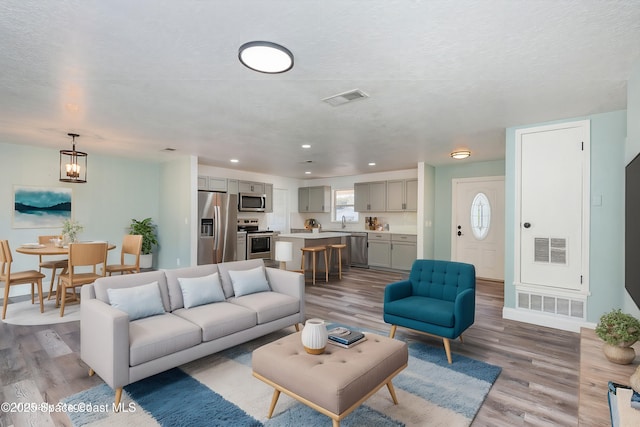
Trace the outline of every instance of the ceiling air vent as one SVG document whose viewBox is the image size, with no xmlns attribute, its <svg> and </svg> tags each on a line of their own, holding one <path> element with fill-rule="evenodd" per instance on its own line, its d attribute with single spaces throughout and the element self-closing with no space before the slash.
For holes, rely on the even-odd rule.
<svg viewBox="0 0 640 427">
<path fill-rule="evenodd" d="M 321 101 L 326 102 L 334 107 L 341 105 L 354 101 L 361 99 L 368 98 L 367 94 L 358 89 L 353 90 L 349 91 L 326 98 Z"/>
</svg>

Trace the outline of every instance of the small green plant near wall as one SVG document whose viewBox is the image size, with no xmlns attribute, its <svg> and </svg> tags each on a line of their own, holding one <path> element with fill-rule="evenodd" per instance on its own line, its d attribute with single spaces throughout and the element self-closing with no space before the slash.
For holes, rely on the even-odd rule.
<svg viewBox="0 0 640 427">
<path fill-rule="evenodd" d="M 640 321 L 633 316 L 628 314 L 622 313 L 620 309 L 617 309 L 602 315 L 596 327 L 595 331 L 599 338 L 611 345 L 623 345 L 627 346 L 631 345 L 640 339 Z"/>
<path fill-rule="evenodd" d="M 153 222 L 151 218 L 147 218 L 140 220 L 132 219 L 132 223 L 130 225 L 129 234 L 134 235 L 142 235 L 142 242 L 141 253 L 145 255 L 152 253 L 154 246 L 158 245 L 157 236 L 157 226 Z"/>
</svg>

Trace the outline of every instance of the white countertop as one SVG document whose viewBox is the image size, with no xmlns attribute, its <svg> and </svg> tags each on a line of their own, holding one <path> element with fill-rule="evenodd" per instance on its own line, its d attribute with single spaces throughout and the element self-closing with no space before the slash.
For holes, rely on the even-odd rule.
<svg viewBox="0 0 640 427">
<path fill-rule="evenodd" d="M 299 233 L 279 234 L 279 238 L 296 238 L 309 240 L 314 239 L 333 238 L 350 236 L 350 232 L 323 232 L 319 233 Z"/>
</svg>

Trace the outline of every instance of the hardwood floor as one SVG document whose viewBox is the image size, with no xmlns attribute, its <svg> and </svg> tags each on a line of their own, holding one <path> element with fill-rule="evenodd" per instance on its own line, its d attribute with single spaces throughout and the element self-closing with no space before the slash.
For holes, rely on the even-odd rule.
<svg viewBox="0 0 640 427">
<path fill-rule="evenodd" d="M 472 426 L 578 426 L 578 408 L 580 357 L 580 335 L 502 319 L 503 293 L 502 283 L 478 280 L 476 322 L 464 335 L 464 344 L 457 341 L 451 343 L 453 352 L 501 366 L 503 370 L 474 421 Z M 65 324 L 31 327 L 0 324 L 0 401 L 12 401 L 11 396 L 21 390 L 38 391 L 46 402 L 57 403 L 61 398 L 101 383 L 99 377 L 87 377 L 87 368 L 79 359 L 79 321 Z M 328 284 L 320 281 L 314 286 L 308 281 L 306 288 L 306 318 L 316 317 L 374 329 L 384 333 L 389 332 L 389 326 L 382 321 L 382 303 L 385 284 L 403 279 L 404 275 L 391 272 L 353 268 L 344 271 L 342 282 L 333 276 Z M 442 348 L 442 341 L 398 327 L 397 338 L 408 337 L 426 342 Z M 3 412 L 0 416 L 0 427 L 22 425 L 23 420 L 11 419 Z M 54 425 L 66 426 L 69 422 L 64 414 L 53 414 Z M 63 342 L 52 339 L 49 331 L 55 331 Z M 601 398 L 607 399 L 604 390 Z"/>
</svg>

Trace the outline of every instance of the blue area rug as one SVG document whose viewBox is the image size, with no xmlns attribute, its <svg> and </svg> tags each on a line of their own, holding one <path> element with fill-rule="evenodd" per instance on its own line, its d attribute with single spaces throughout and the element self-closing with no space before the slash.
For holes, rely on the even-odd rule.
<svg viewBox="0 0 640 427">
<path fill-rule="evenodd" d="M 114 392 L 109 386 L 101 385 L 62 400 L 67 404 L 84 405 L 93 409 L 68 413 L 74 426 L 265 426 L 294 426 L 325 427 L 332 424 L 329 418 L 283 394 L 279 398 L 272 420 L 266 417 L 273 392 L 272 388 L 251 376 L 251 352 L 256 348 L 292 332 L 284 330 L 165 372 L 127 386 L 123 395 L 121 412 L 113 413 L 112 406 Z M 409 345 L 409 366 L 392 380 L 400 403 L 394 406 L 385 386 L 341 422 L 344 427 L 365 426 L 369 427 L 422 426 L 470 426 L 502 368 L 462 356 L 453 354 L 453 365 L 448 365 L 443 347 L 435 347 L 413 340 Z"/>
</svg>

